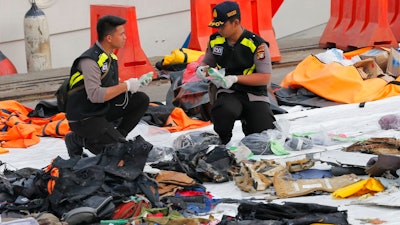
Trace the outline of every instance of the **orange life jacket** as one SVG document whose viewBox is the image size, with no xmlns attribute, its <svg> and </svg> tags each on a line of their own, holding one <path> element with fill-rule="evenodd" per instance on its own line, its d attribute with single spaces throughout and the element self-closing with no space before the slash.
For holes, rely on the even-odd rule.
<svg viewBox="0 0 400 225">
<path fill-rule="evenodd" d="M 25 148 L 37 144 L 40 140 L 39 136 L 64 137 L 70 130 L 68 123 L 66 119 L 65 113 L 59 113 L 53 116 L 47 118 L 29 117 L 28 114 L 33 110 L 16 101 L 12 100 L 8 100 L 4 101 L 0 101 L 0 137 L 1 147 L 6 148 Z"/>
<path fill-rule="evenodd" d="M 197 119 L 193 119 L 187 116 L 183 109 L 178 107 L 176 107 L 171 113 L 168 118 L 163 128 L 167 129 L 170 132 L 177 132 L 179 131 L 193 129 L 202 127 L 210 125 L 212 123 L 209 121 L 204 121 Z"/>
</svg>

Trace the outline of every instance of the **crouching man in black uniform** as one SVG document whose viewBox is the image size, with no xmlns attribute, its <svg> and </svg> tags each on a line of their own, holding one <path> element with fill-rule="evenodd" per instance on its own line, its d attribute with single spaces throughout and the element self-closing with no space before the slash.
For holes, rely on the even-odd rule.
<svg viewBox="0 0 400 225">
<path fill-rule="evenodd" d="M 236 2 L 227 1 L 216 5 L 213 9 L 214 20 L 210 22 L 209 26 L 218 29 L 218 32 L 211 35 L 205 57 L 196 70 L 196 76 L 201 79 L 205 79 L 208 75 L 208 68 L 211 67 L 219 69 L 225 68 L 225 76 L 219 80 L 212 77 L 211 82 L 217 86 L 217 96 L 211 109 L 211 119 L 214 125 L 214 129 L 221 139 L 222 144 L 226 144 L 231 140 L 233 127 L 236 120 L 241 120 L 242 124 L 242 129 L 245 135 L 255 133 L 259 133 L 265 130 L 275 128 L 274 122 L 275 118 L 270 108 L 269 100 L 267 92 L 267 86 L 270 82 L 272 68 L 270 56 L 267 42 L 255 34 L 243 28 L 241 24 L 241 18 L 239 6 Z"/>
<path fill-rule="evenodd" d="M 99 18 L 97 25 L 97 31 L 98 39 L 96 43 L 73 62 L 71 69 L 69 86 L 70 90 L 66 108 L 66 115 L 72 132 L 68 133 L 65 138 L 66 146 L 70 157 L 81 157 L 84 147 L 94 154 L 101 154 L 105 145 L 118 142 L 125 142 L 127 134 L 137 125 L 148 108 L 149 102 L 149 98 L 144 92 L 138 92 L 139 86 L 146 85 L 152 80 L 148 77 L 145 79 L 131 78 L 123 82 L 119 81 L 117 56 L 113 53 L 114 49 L 123 47 L 126 41 L 125 26 L 126 20 L 116 16 L 109 15 Z"/>
</svg>

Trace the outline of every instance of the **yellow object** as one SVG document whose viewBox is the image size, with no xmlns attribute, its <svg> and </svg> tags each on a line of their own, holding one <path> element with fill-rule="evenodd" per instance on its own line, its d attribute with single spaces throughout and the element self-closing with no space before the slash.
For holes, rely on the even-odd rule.
<svg viewBox="0 0 400 225">
<path fill-rule="evenodd" d="M 10 150 L 0 147 L 0 154 L 8 153 L 9 151 Z"/>
<path fill-rule="evenodd" d="M 355 56 L 360 55 L 372 49 L 373 48 L 372 46 L 368 46 L 368 47 L 361 48 L 351 51 L 343 53 L 343 55 L 346 59 L 350 59 Z"/>
<path fill-rule="evenodd" d="M 342 188 L 338 189 L 334 192 L 332 194 L 333 197 L 338 198 L 344 198 L 354 196 L 360 196 L 369 193 L 374 193 L 383 191 L 385 189 L 381 182 L 378 180 L 374 178 L 370 177 L 371 178 L 365 179 L 360 181 Z"/>
<path fill-rule="evenodd" d="M 167 65 L 179 63 L 190 63 L 198 60 L 200 56 L 204 55 L 204 52 L 190 49 L 184 48 L 177 48 L 172 51 L 170 55 L 165 55 L 162 62 L 162 65 Z"/>
</svg>

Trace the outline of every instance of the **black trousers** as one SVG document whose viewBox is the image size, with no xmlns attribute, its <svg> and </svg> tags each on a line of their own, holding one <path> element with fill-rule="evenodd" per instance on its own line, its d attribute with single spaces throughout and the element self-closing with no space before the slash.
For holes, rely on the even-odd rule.
<svg viewBox="0 0 400 225">
<path fill-rule="evenodd" d="M 77 135 L 83 138 L 85 147 L 94 154 L 98 154 L 102 152 L 105 146 L 112 143 L 120 142 L 124 142 L 127 135 L 139 122 L 147 110 L 149 105 L 149 98 L 144 92 L 136 92 L 136 93 L 128 95 L 128 100 L 127 104 L 122 104 L 126 101 L 124 93 L 111 100 L 109 109 L 104 116 L 93 117 L 75 122 L 69 124 L 72 131 Z"/>
<path fill-rule="evenodd" d="M 213 123 L 215 132 L 218 134 L 221 140 L 222 144 L 227 144 L 231 139 L 235 121 L 240 119 L 242 123 L 242 130 L 246 136 L 253 133 L 260 133 L 265 130 L 275 128 L 274 122 L 275 118 L 268 102 L 258 101 L 249 101 L 247 93 L 233 92 L 235 93 L 220 93 L 214 103 L 211 109 L 211 119 Z"/>
</svg>

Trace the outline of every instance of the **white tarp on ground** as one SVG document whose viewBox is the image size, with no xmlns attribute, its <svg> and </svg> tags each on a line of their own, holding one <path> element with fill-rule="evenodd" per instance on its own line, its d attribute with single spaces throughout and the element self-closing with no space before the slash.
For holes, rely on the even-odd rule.
<svg viewBox="0 0 400 225">
<path fill-rule="evenodd" d="M 276 116 L 279 121 L 284 121 L 289 127 L 289 134 L 298 133 L 315 132 L 323 134 L 344 135 L 352 140 L 360 140 L 372 137 L 385 137 L 400 138 L 400 130 L 381 130 L 378 120 L 384 116 L 390 114 L 400 114 L 400 96 L 367 103 L 362 107 L 357 104 L 350 104 L 305 110 L 300 107 L 292 107 L 287 109 L 290 113 Z M 383 224 L 400 224 L 400 217 L 399 208 L 382 206 L 377 205 L 400 205 L 398 194 L 394 191 L 392 198 L 386 198 L 385 204 L 378 200 L 370 200 L 366 205 L 362 205 L 354 199 L 337 200 L 328 195 L 309 196 L 274 200 L 274 202 L 290 201 L 310 203 L 309 202 L 327 205 L 338 206 L 340 210 L 348 210 L 349 222 L 353 224 L 365 224 L 362 220 L 377 218 L 387 222 Z M 59 138 L 41 138 L 40 143 L 25 149 L 10 149 L 9 153 L 0 155 L 0 159 L 10 169 L 18 169 L 26 167 L 42 168 L 48 165 L 52 159 L 58 156 L 64 158 L 68 157 L 64 141 Z M 301 158 L 307 153 L 311 153 L 317 158 L 342 162 L 343 164 L 364 165 L 373 155 L 344 152 L 340 149 L 353 143 L 341 141 L 329 146 L 316 146 L 312 149 L 304 151 L 296 151 L 284 156 L 262 156 L 266 159 L 274 159 L 278 162 Z M 128 139 L 140 135 L 155 146 L 166 147 L 172 147 L 173 140 L 182 134 L 193 130 L 183 132 L 169 133 L 160 128 L 151 126 L 141 123 L 129 134 Z M 240 191 L 232 181 L 227 183 L 215 184 L 208 183 L 204 185 L 210 193 L 217 198 L 222 198 L 226 197 L 238 199 L 254 197 L 258 199 L 266 197 L 262 192 L 252 196 L 248 193 Z M 234 130 L 234 135 L 229 145 L 237 145 L 244 136 L 241 130 L 240 122 L 236 122 Z M 234 214 L 236 209 L 230 205 L 217 205 L 215 212 L 222 210 L 226 213 L 230 212 Z M 213 132 L 212 125 L 196 130 Z M 394 181 L 381 179 L 386 186 Z M 387 203 L 390 199 L 394 204 Z"/>
</svg>

